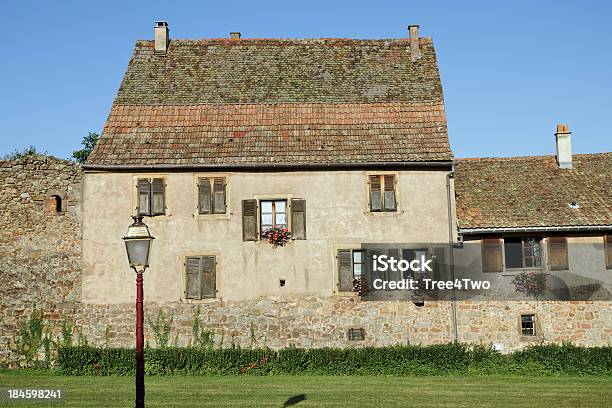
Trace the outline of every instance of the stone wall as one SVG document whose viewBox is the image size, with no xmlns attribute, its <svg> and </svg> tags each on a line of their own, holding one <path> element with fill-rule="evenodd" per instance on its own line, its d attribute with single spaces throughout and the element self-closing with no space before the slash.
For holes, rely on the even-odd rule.
<svg viewBox="0 0 612 408">
<path fill-rule="evenodd" d="M 80 326 L 83 334 L 92 345 L 134 346 L 134 303 L 123 303 L 110 305 L 81 303 L 81 168 L 73 163 L 45 156 L 30 156 L 0 163 L 0 365 L 10 365 L 14 358 L 9 351 L 10 344 L 34 308 L 42 309 L 55 335 L 59 337 L 61 321 L 65 319 Z M 451 303 L 447 302 L 426 302 L 421 308 L 410 302 L 360 301 L 353 297 L 305 296 L 266 296 L 244 301 L 212 300 L 199 304 L 203 325 L 214 332 L 216 345 L 267 346 L 277 348 L 292 345 L 307 347 L 365 345 L 388 345 L 398 343 L 445 343 L 453 340 Z M 475 343 L 497 343 L 504 352 L 519 349 L 532 342 L 569 340 L 582 345 L 599 345 L 612 344 L 612 302 L 462 302 L 457 305 L 457 316 L 459 341 Z M 159 309 L 174 317 L 170 338 L 181 346 L 191 344 L 193 319 L 198 304 L 172 303 L 157 304 L 149 301 L 145 303 L 146 314 L 153 318 Z M 521 313 L 533 313 L 537 316 L 538 336 L 530 338 L 519 335 L 518 322 Z M 366 336 L 363 342 L 347 341 L 347 330 L 352 327 L 364 327 Z M 52 196 L 61 197 L 60 213 L 51 211 Z M 154 346 L 153 333 L 149 325 L 145 325 L 146 339 Z"/>
<path fill-rule="evenodd" d="M 8 350 L 13 337 L 18 334 L 19 323 L 29 315 L 34 307 L 45 310 L 46 318 L 60 321 L 64 316 L 71 317 L 77 312 L 80 295 L 81 268 L 80 263 L 81 245 L 80 220 L 81 171 L 80 166 L 70 162 L 46 156 L 32 155 L 22 158 L 0 161 L 0 364 L 10 358 Z M 59 213 L 50 206 L 60 200 Z"/>
</svg>

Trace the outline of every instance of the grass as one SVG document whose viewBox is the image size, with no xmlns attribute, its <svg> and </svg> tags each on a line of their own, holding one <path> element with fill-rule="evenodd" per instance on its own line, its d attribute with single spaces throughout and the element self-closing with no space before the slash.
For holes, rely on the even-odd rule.
<svg viewBox="0 0 612 408">
<path fill-rule="evenodd" d="M 287 406 L 302 407 L 441 407 L 522 407 L 552 408 L 567 407 L 612 407 L 612 377 L 389 377 L 365 376 L 361 377 L 345 376 L 271 376 L 267 377 L 247 376 L 209 377 L 168 376 L 166 377 L 146 377 L 146 407 L 281 407 Z M 0 370 L 0 387 L 31 388 L 63 388 L 66 400 L 59 404 L 18 404 L 19 407 L 37 407 L 52 406 L 65 408 L 72 407 L 133 407 L 134 379 L 129 377 L 68 377 L 36 372 Z"/>
</svg>

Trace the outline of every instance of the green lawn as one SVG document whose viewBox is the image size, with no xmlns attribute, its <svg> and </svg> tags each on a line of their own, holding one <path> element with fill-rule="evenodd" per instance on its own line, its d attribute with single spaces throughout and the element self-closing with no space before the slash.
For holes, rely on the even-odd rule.
<svg viewBox="0 0 612 408">
<path fill-rule="evenodd" d="M 146 382 L 146 407 L 281 407 L 285 406 L 308 407 L 507 407 L 519 408 L 534 407 L 540 408 L 577 407 L 612 407 L 612 378 L 592 377 L 377 377 L 281 376 L 259 377 L 254 376 L 218 377 L 147 377 Z M 133 407 L 134 379 L 127 377 L 67 377 L 28 372 L 0 370 L 0 387 L 38 388 L 42 387 L 61 388 L 65 389 L 65 402 L 58 404 L 17 404 L 18 407 L 36 406 L 75 407 Z"/>
</svg>

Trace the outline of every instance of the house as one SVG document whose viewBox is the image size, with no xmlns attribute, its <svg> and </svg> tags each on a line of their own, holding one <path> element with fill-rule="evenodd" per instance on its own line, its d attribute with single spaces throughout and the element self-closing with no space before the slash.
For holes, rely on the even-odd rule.
<svg viewBox="0 0 612 408">
<path fill-rule="evenodd" d="M 174 317 L 170 335 L 180 346 L 192 342 L 194 317 L 214 333 L 215 345 L 322 347 L 460 342 L 492 344 L 507 352 L 538 341 L 570 341 L 583 345 L 609 345 L 612 338 L 612 310 L 610 306 L 611 154 L 572 155 L 568 128 L 557 129 L 557 156 L 508 158 L 454 159 L 449 145 L 442 89 L 432 39 L 419 37 L 417 26 L 410 26 L 408 38 L 377 40 L 333 39 L 248 39 L 235 32 L 223 39 L 190 40 L 170 39 L 167 23 L 156 23 L 153 41 L 138 41 L 104 128 L 102 137 L 84 167 L 43 156 L 0 162 L 0 208 L 5 209 L 0 236 L 0 270 L 6 278 L 0 286 L 0 365 L 10 361 L 10 340 L 34 307 L 41 307 L 58 332 L 64 319 L 76 324 L 92 345 L 132 346 L 134 337 L 134 274 L 129 268 L 122 238 L 133 216 L 142 216 L 155 237 L 149 269 L 144 273 L 145 314 L 152 318 L 159 310 Z M 440 290 L 415 292 L 377 287 L 375 281 L 394 282 L 426 276 L 445 282 L 468 278 L 493 284 L 495 291 Z M 511 280 L 525 271 L 545 275 L 551 291 L 537 298 L 517 294 Z M 394 269 L 376 270 L 372 261 L 385 256 L 407 263 L 432 264 L 431 275 Z M 294 239 L 274 247 L 265 235 L 272 226 L 290 231 Z M 355 282 L 371 290 L 357 295 Z M 145 325 L 145 335 L 153 342 L 150 325 Z"/>
</svg>

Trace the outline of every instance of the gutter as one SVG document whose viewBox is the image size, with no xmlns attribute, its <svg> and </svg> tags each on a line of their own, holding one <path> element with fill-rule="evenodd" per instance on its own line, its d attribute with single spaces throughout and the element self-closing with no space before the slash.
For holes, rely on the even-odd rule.
<svg viewBox="0 0 612 408">
<path fill-rule="evenodd" d="M 326 170 L 359 169 L 403 168 L 432 170 L 437 169 L 451 169 L 455 167 L 452 161 L 424 161 L 422 162 L 382 162 L 360 163 L 261 163 L 239 164 L 171 164 L 149 165 L 118 165 L 96 164 L 85 164 L 81 167 L 86 171 L 109 171 L 124 172 L 147 171 L 263 171 L 271 171 Z"/>
<path fill-rule="evenodd" d="M 504 233 L 527 232 L 560 232 L 583 231 L 604 231 L 612 229 L 612 225 L 583 225 L 579 226 L 562 226 L 526 227 L 488 228 L 459 229 L 459 235 L 471 235 L 494 234 Z"/>
<path fill-rule="evenodd" d="M 453 163 L 450 171 L 446 176 L 447 201 L 448 215 L 449 245 L 449 260 L 451 281 L 455 282 L 454 257 L 454 249 L 455 245 L 454 243 L 453 228 L 452 205 L 452 201 L 451 180 L 454 176 L 455 170 L 455 164 Z M 453 284 L 451 299 L 451 324 L 454 342 L 458 342 L 457 314 L 456 295 L 456 290 Z"/>
</svg>

